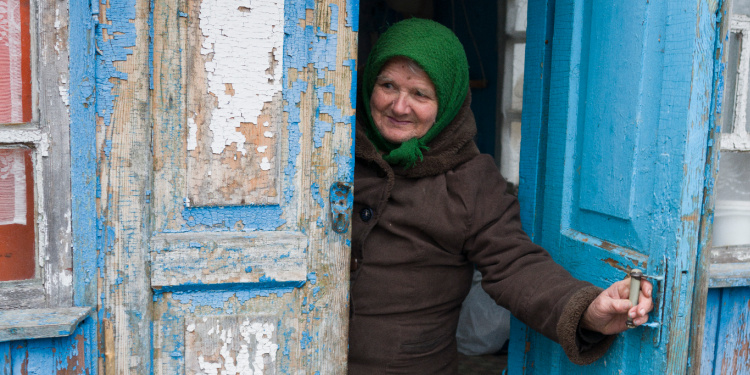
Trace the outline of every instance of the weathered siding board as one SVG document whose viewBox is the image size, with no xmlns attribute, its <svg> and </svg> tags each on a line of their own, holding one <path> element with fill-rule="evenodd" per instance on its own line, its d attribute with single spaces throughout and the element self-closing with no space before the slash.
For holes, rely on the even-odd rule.
<svg viewBox="0 0 750 375">
<path fill-rule="evenodd" d="M 103 327 L 105 369 L 107 374 L 133 373 L 146 374 L 151 372 L 151 297 L 147 265 L 149 259 L 148 244 L 150 207 L 148 203 L 151 186 L 151 122 L 149 118 L 149 89 L 150 77 L 149 60 L 150 0 L 121 0 L 99 3 L 99 20 L 97 30 L 97 142 L 99 175 L 100 256 L 99 286 L 102 297 L 100 310 Z"/>
<path fill-rule="evenodd" d="M 700 374 L 743 374 L 750 373 L 750 313 L 750 287 L 709 289 L 708 302 L 703 340 L 703 352 L 700 365 Z"/>
</svg>

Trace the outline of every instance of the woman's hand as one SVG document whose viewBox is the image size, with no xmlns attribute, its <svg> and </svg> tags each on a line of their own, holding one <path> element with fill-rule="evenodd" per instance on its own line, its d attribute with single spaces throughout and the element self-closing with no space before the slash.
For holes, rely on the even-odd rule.
<svg viewBox="0 0 750 375">
<path fill-rule="evenodd" d="M 583 315 L 580 322 L 581 328 L 610 335 L 622 332 L 628 329 L 627 324 L 628 317 L 632 318 L 633 323 L 637 326 L 647 322 L 649 312 L 653 309 L 652 298 L 653 284 L 642 279 L 638 305 L 632 306 L 629 300 L 630 278 L 614 283 L 600 294 L 589 306 Z"/>
</svg>

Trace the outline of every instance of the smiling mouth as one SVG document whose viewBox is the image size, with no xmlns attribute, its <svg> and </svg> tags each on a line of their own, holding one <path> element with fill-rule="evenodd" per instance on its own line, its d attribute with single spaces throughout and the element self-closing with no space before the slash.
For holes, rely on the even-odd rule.
<svg viewBox="0 0 750 375">
<path fill-rule="evenodd" d="M 392 123 L 396 125 L 401 125 L 399 126 L 408 125 L 412 123 L 412 122 L 408 120 L 400 120 L 391 116 L 387 116 L 387 117 L 390 121 Z"/>
</svg>

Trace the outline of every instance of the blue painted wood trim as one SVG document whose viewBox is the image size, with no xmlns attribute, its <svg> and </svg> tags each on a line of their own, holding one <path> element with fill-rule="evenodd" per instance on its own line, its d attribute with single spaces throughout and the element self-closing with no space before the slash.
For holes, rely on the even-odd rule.
<svg viewBox="0 0 750 375">
<path fill-rule="evenodd" d="M 88 307 L 73 307 L 71 308 L 29 309 L 0 311 L 0 342 L 44 338 L 61 337 L 68 336 L 74 333 L 80 323 L 87 317 L 91 315 L 92 309 Z"/>
<path fill-rule="evenodd" d="M 521 218 L 524 229 L 535 242 L 539 242 L 543 208 L 542 201 L 544 181 L 545 169 L 542 161 L 546 159 L 547 125 L 549 102 L 550 72 L 554 23 L 555 0 L 530 0 L 528 6 L 535 11 L 528 12 L 524 74 L 521 152 L 519 171 L 519 198 L 521 209 Z M 526 345 L 530 331 L 528 327 L 517 319 L 512 318 L 508 360 L 508 373 L 521 374 L 525 365 Z"/>
<path fill-rule="evenodd" d="M 82 1 L 72 1 L 70 5 L 69 45 L 70 61 L 71 164 L 73 248 L 74 266 L 74 305 L 79 306 L 96 306 L 96 244 L 97 238 L 96 189 L 97 185 L 96 166 L 96 127 L 94 115 L 95 105 L 95 68 L 94 53 L 95 25 L 90 4 Z"/>
<path fill-rule="evenodd" d="M 535 11 L 528 12 L 527 29 L 527 37 L 524 72 L 523 108 L 522 121 L 521 155 L 519 169 L 519 198 L 521 209 L 521 218 L 524 229 L 534 241 L 538 243 L 542 221 L 542 202 L 544 182 L 547 136 L 547 124 L 549 113 L 549 97 L 554 19 L 555 0 L 529 0 L 529 8 Z"/>
<path fill-rule="evenodd" d="M 68 43 L 70 54 L 70 122 L 72 223 L 74 292 L 73 300 L 75 306 L 97 306 L 97 281 L 98 277 L 97 254 L 97 223 L 96 200 L 97 183 L 96 166 L 96 137 L 95 108 L 96 104 L 95 55 L 95 16 L 98 12 L 98 1 L 69 1 L 69 39 Z M 84 365 L 86 374 L 97 374 L 98 353 L 97 336 L 99 319 L 92 313 L 92 317 L 79 327 L 84 339 Z"/>
</svg>

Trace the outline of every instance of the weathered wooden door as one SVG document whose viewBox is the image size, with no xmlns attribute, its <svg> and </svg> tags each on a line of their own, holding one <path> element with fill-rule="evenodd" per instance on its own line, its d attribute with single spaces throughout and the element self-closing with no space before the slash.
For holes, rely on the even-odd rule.
<svg viewBox="0 0 750 375">
<path fill-rule="evenodd" d="M 623 278 L 628 270 L 637 266 L 653 277 L 655 307 L 648 325 L 622 333 L 605 357 L 589 366 L 579 367 L 568 361 L 558 345 L 514 321 L 509 364 L 510 373 L 569 374 L 639 373 L 644 374 L 685 374 L 688 363 L 694 289 L 705 275 L 698 274 L 699 232 L 703 196 L 713 87 L 717 1 L 631 1 L 609 2 L 574 0 L 538 0 L 529 2 L 520 191 L 524 225 L 535 241 L 547 248 L 573 275 L 603 287 Z"/>
<path fill-rule="evenodd" d="M 100 77 L 102 91 L 110 81 L 114 104 L 105 122 L 114 124 L 104 134 L 103 174 L 110 194 L 104 194 L 112 213 L 105 212 L 106 274 L 103 296 L 103 336 L 106 373 L 207 374 L 346 373 L 349 253 L 349 218 L 352 200 L 355 66 L 358 7 L 352 1 L 283 1 L 159 0 L 102 6 L 99 48 L 104 56 L 128 43 L 116 41 L 135 27 L 132 51 L 125 51 L 110 77 Z M 128 70 L 128 62 L 148 59 L 150 72 Z M 126 85 L 138 96 L 147 91 L 149 100 L 124 95 Z M 135 138 L 137 145 L 122 158 L 121 150 Z M 123 68 L 131 74 L 114 74 Z"/>
</svg>

